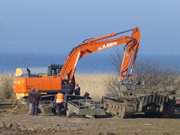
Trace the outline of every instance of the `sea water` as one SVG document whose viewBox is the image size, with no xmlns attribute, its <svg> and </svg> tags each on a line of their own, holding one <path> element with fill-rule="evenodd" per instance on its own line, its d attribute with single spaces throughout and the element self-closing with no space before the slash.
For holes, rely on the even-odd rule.
<svg viewBox="0 0 180 135">
<path fill-rule="evenodd" d="M 59 54 L 0 54 L 0 73 L 9 72 L 10 72 L 14 73 L 16 68 L 18 67 L 22 68 L 33 67 L 42 67 L 44 68 L 51 64 L 63 64 L 65 60 L 66 56 L 67 55 Z M 113 61 L 115 56 L 111 55 L 90 55 L 89 57 L 85 57 L 78 61 L 77 70 L 78 72 L 87 73 L 96 73 L 96 72 L 100 73 L 117 72 L 118 62 L 116 66 Z M 136 64 L 139 66 L 138 63 L 142 62 L 146 63 L 150 63 L 154 64 L 154 66 L 158 65 L 162 68 L 167 68 L 174 69 L 178 71 L 180 71 L 180 63 L 179 59 L 180 57 L 176 55 L 139 55 Z"/>
</svg>

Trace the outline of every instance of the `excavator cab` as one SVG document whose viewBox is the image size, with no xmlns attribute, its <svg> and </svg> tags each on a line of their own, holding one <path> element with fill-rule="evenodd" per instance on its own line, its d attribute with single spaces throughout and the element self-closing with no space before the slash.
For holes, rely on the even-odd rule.
<svg viewBox="0 0 180 135">
<path fill-rule="evenodd" d="M 56 64 L 52 64 L 48 66 L 48 76 L 50 76 L 57 75 L 60 71 L 63 66 L 63 65 Z"/>
<path fill-rule="evenodd" d="M 74 85 L 76 84 L 72 83 L 75 81 L 70 81 L 67 79 L 65 79 L 61 81 L 62 91 L 63 93 L 67 93 L 71 94 L 73 89 L 74 89 Z M 58 75 L 61 70 L 63 66 L 63 65 L 56 64 L 52 64 L 48 66 L 48 76 L 54 76 Z"/>
</svg>

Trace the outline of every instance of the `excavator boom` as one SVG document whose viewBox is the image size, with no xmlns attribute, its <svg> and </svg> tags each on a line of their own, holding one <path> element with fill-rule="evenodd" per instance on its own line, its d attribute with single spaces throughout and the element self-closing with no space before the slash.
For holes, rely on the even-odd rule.
<svg viewBox="0 0 180 135">
<path fill-rule="evenodd" d="M 120 73 L 119 77 L 120 81 L 124 80 L 127 76 L 128 77 L 132 70 L 135 62 L 139 47 L 140 47 L 140 41 L 141 35 L 139 29 L 138 27 L 125 31 L 117 33 L 113 33 L 102 36 L 95 38 L 91 38 L 83 41 L 81 44 L 74 48 L 72 50 L 65 61 L 64 65 L 62 68 L 60 72 L 60 78 L 61 76 L 63 81 L 64 79 L 71 80 L 73 79 L 77 64 L 80 58 L 81 58 L 91 53 L 97 52 L 109 48 L 116 46 L 122 45 L 126 45 L 123 57 L 121 66 L 120 67 Z M 127 33 L 128 32 L 132 32 L 131 35 L 127 36 L 119 36 L 119 35 Z"/>
</svg>

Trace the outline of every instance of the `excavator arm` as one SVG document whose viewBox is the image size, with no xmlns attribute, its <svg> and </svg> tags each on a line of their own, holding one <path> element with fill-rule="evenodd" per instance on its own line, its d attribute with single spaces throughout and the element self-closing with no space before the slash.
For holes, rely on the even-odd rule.
<svg viewBox="0 0 180 135">
<path fill-rule="evenodd" d="M 95 38 L 88 39 L 84 41 L 78 46 L 72 49 L 72 50 L 65 61 L 63 66 L 59 74 L 61 78 L 61 80 L 67 80 L 71 81 L 74 79 L 74 75 L 78 61 L 83 57 L 91 53 L 97 52 L 109 48 L 116 46 L 123 45 L 125 45 L 125 48 L 123 57 L 122 62 L 120 68 L 120 73 L 119 77 L 120 81 L 124 80 L 125 79 L 129 76 L 132 71 L 140 45 L 140 41 L 141 35 L 138 27 L 125 31 L 117 33 L 113 33 L 102 36 Z M 126 35 L 120 36 L 119 35 L 126 33 L 128 32 L 132 32 L 130 36 L 124 36 Z"/>
</svg>

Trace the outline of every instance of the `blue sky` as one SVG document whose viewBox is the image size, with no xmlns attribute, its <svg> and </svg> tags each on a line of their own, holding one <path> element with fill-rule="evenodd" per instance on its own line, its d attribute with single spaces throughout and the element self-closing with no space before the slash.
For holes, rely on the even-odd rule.
<svg viewBox="0 0 180 135">
<path fill-rule="evenodd" d="M 180 0 L 152 0 L 148 1 L 144 0 L 75 0 L 0 0 L 0 53 L 50 53 L 67 54 L 70 50 L 84 39 L 95 36 L 109 33 L 122 31 L 136 26 L 140 27 L 142 34 L 141 51 L 140 49 L 141 54 L 180 54 Z"/>
</svg>

